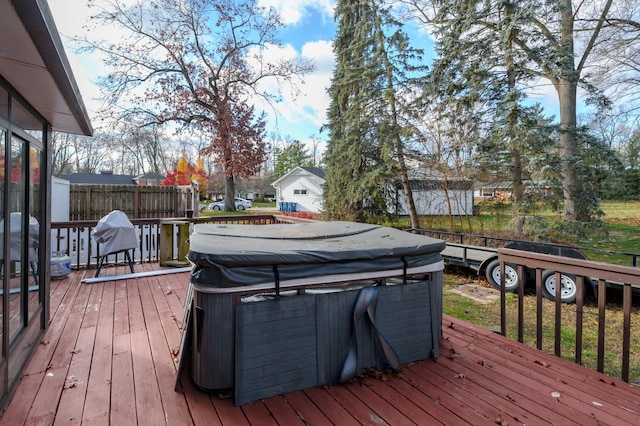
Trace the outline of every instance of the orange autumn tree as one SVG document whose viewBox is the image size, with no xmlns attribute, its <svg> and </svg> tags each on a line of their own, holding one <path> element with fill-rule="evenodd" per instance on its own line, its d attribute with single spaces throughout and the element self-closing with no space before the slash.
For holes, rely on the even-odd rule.
<svg viewBox="0 0 640 426">
<path fill-rule="evenodd" d="M 173 172 L 169 173 L 165 179 L 161 184 L 161 186 L 176 186 L 191 185 L 191 181 L 196 181 L 198 184 L 200 196 L 206 196 L 206 183 L 209 177 L 204 168 L 204 163 L 199 157 L 195 167 L 188 164 L 184 156 L 181 156 L 179 160 L 176 168 L 174 168 Z"/>
</svg>

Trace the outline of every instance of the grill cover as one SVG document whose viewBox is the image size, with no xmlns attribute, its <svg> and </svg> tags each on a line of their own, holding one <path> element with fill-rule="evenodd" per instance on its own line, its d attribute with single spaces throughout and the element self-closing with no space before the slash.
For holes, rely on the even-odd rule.
<svg viewBox="0 0 640 426">
<path fill-rule="evenodd" d="M 253 225 L 197 224 L 190 238 L 188 258 L 193 264 L 191 283 L 202 286 L 227 287 L 255 285 L 292 279 L 324 276 L 336 274 L 351 274 L 418 267 L 443 261 L 440 252 L 445 246 L 444 241 L 391 228 L 374 225 L 349 222 L 314 222 L 297 224 Z"/>
<path fill-rule="evenodd" d="M 96 241 L 101 244 L 101 248 L 100 252 L 102 256 L 125 250 L 137 248 L 138 244 L 135 229 L 124 212 L 118 210 L 114 210 L 99 220 L 93 231 L 93 236 Z"/>
</svg>

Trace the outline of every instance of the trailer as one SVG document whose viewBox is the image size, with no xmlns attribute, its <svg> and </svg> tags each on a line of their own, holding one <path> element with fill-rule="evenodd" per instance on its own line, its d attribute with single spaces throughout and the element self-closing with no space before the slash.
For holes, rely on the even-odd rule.
<svg viewBox="0 0 640 426">
<path fill-rule="evenodd" d="M 468 268 L 485 277 L 492 287 L 500 290 L 501 282 L 500 263 L 497 252 L 500 247 L 587 260 L 586 252 L 597 252 L 624 256 L 630 258 L 632 266 L 637 267 L 640 254 L 610 251 L 550 243 L 546 243 L 490 237 L 440 231 L 420 230 L 419 233 L 441 239 L 446 240 L 446 247 L 441 253 L 445 264 Z M 571 274 L 561 274 L 561 302 L 566 303 L 574 303 L 577 295 L 577 288 L 576 277 Z M 554 301 L 556 289 L 556 271 L 544 270 L 542 274 L 542 290 L 545 297 Z M 517 291 L 519 279 L 517 265 L 506 263 L 504 269 L 505 277 L 505 290 L 509 292 Z M 584 281 L 585 290 L 590 291 L 597 297 L 597 280 L 593 280 L 586 277 Z M 533 281 L 534 270 L 525 266 L 523 279 L 525 283 Z M 619 287 L 620 283 L 610 282 L 609 287 Z"/>
</svg>

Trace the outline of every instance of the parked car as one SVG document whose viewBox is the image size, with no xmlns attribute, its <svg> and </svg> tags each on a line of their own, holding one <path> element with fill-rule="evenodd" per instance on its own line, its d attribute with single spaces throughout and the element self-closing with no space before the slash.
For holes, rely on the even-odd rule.
<svg viewBox="0 0 640 426">
<path fill-rule="evenodd" d="M 241 198 L 235 198 L 235 206 L 236 210 L 244 210 L 252 207 L 252 201 Z M 208 209 L 211 210 L 223 210 L 225 205 L 225 199 L 209 204 Z"/>
</svg>

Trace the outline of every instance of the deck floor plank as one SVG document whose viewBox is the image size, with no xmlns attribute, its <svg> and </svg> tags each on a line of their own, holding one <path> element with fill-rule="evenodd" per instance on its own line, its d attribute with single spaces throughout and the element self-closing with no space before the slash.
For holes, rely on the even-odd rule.
<svg viewBox="0 0 640 426">
<path fill-rule="evenodd" d="M 182 389 L 180 393 L 185 397 L 190 413 L 194 425 L 199 426 L 218 426 L 223 425 L 214 408 L 210 398 L 207 394 L 197 391 L 193 385 L 188 372 L 188 368 L 184 368 L 180 377 Z"/>
<path fill-rule="evenodd" d="M 154 298 L 149 286 L 155 284 L 153 279 L 140 282 L 139 289 L 142 302 L 152 358 L 166 421 L 169 426 L 183 422 L 189 416 L 188 407 L 182 395 L 174 391 L 174 386 L 176 378 L 176 367 L 167 337 L 172 336 L 174 341 L 178 340 L 180 337 L 177 333 L 169 334 L 166 328 L 178 330 L 174 322 L 169 318 L 172 313 L 163 305 L 165 301 L 163 297 Z M 161 316 L 170 324 L 163 326 Z M 153 302 L 160 301 L 160 305 Z"/>
<path fill-rule="evenodd" d="M 25 370 L 17 389 L 0 420 L 0 425 L 69 424 L 273 425 L 443 424 L 448 425 L 479 424 L 596 424 L 609 425 L 640 424 L 640 388 L 539 351 L 458 319 L 444 316 L 439 358 L 419 361 L 402 366 L 401 373 L 379 378 L 365 375 L 346 385 L 329 385 L 292 392 L 236 407 L 231 399 L 219 399 L 196 389 L 192 382 L 187 358 L 181 377 L 182 390 L 175 391 L 176 357 L 181 337 L 182 318 L 189 277 L 188 273 L 149 276 L 87 284 L 80 281 L 86 276 L 91 278 L 96 271 L 75 271 L 51 285 L 51 324 Z M 104 267 L 101 276 L 116 276 L 129 273 L 127 265 Z M 150 272 L 160 268 L 158 264 L 136 265 L 136 272 Z M 552 392 L 559 392 L 559 399 Z"/>
<path fill-rule="evenodd" d="M 95 339 L 93 346 L 93 355 L 87 390 L 87 395 L 83 412 L 83 423 L 98 424 L 108 424 L 110 404 L 112 373 L 113 333 L 113 320 L 115 296 L 115 285 L 103 286 L 101 293 L 100 287 L 94 287 L 92 294 L 92 301 L 97 301 L 97 306 L 90 305 L 90 321 L 88 325 L 93 326 L 94 320 L 96 328 Z"/>
<path fill-rule="evenodd" d="M 318 407 L 323 414 L 334 424 L 347 426 L 348 425 L 361 425 L 333 396 L 326 390 L 332 386 L 326 386 L 307 389 L 303 391 Z"/>
<path fill-rule="evenodd" d="M 534 419 L 540 420 L 558 417 L 558 413 L 553 411 L 536 401 L 528 398 L 521 394 L 522 386 L 516 382 L 510 389 L 504 383 L 510 383 L 509 379 L 484 367 L 483 363 L 473 362 L 465 363 L 461 361 L 455 362 L 454 360 L 441 358 L 436 361 L 443 369 L 430 369 L 432 373 L 453 377 L 462 373 L 467 379 L 464 385 L 475 394 L 491 400 L 496 404 L 507 401 L 509 406 L 514 405 L 514 416 L 521 420 L 530 421 Z M 519 418 L 526 416 L 525 420 Z M 440 348 L 446 349 L 446 346 Z"/>
<path fill-rule="evenodd" d="M 236 426 L 234 425 L 242 426 L 250 424 L 247 419 L 243 409 L 234 406 L 233 399 L 229 398 L 223 399 L 218 399 L 212 396 L 210 400 L 219 418 L 222 425 L 227 426 Z"/>
<path fill-rule="evenodd" d="M 33 424 L 39 424 L 46 425 L 53 424 L 56 414 L 56 408 L 65 380 L 67 367 L 55 369 L 49 369 L 44 376 L 42 383 L 35 397 L 27 418 L 27 422 Z"/>
<path fill-rule="evenodd" d="M 375 406 L 379 400 L 384 401 L 394 407 L 401 407 L 403 415 L 410 419 L 423 419 L 430 424 L 439 424 L 440 422 L 426 411 L 419 407 L 411 401 L 402 393 L 396 390 L 394 387 L 385 385 L 387 382 L 393 380 L 402 380 L 401 376 L 398 379 L 392 376 L 384 381 L 379 380 L 375 378 L 366 377 L 357 381 L 355 385 L 348 386 L 348 389 L 365 400 L 370 400 L 366 397 L 372 392 L 377 396 L 371 396 L 372 402 L 368 403 Z M 408 425 L 410 421 L 404 420 Z"/>
<path fill-rule="evenodd" d="M 156 425 L 166 424 L 157 380 L 147 333 L 146 331 L 138 331 L 131 334 L 131 342 L 134 373 L 136 411 L 139 422 Z"/>
<path fill-rule="evenodd" d="M 606 405 L 598 406 L 603 395 L 595 396 L 586 393 L 581 382 L 576 387 L 569 385 L 570 377 L 566 374 L 551 368 L 566 363 L 558 358 L 549 359 L 542 353 L 537 357 L 526 359 L 507 350 L 506 352 L 515 355 L 519 359 L 510 359 L 502 356 L 502 362 L 493 364 L 494 370 L 499 370 L 508 376 L 506 380 L 526 386 L 530 390 L 523 395 L 527 398 L 537 399 L 540 404 L 555 409 L 559 416 L 565 415 L 574 422 L 582 416 L 584 422 L 589 418 L 595 418 L 608 424 L 627 422 L 634 425 L 638 420 L 638 415 L 622 410 L 614 415 L 608 412 Z M 499 350 L 503 348 L 499 344 L 490 349 L 477 345 L 471 350 L 462 349 L 458 352 L 478 361 L 495 355 L 492 351 Z M 559 406 L 558 402 L 575 411 L 569 411 Z M 557 398 L 552 396 L 556 391 L 561 396 Z"/>
<path fill-rule="evenodd" d="M 363 424 L 376 423 L 384 421 L 390 424 L 396 424 L 409 425 L 415 423 L 403 413 L 398 410 L 395 406 L 363 383 L 365 381 L 356 381 L 342 386 L 334 386 L 330 388 L 337 399 L 341 401 L 348 401 L 353 400 L 355 404 L 361 412 L 363 416 Z M 352 416 L 355 413 L 351 412 Z"/>
<path fill-rule="evenodd" d="M 584 411 L 579 408 L 589 408 L 582 404 L 571 399 L 563 401 L 563 404 L 558 404 L 556 399 L 551 396 L 553 392 L 561 392 L 557 387 L 563 384 L 553 371 L 553 378 L 546 377 L 542 374 L 529 374 L 531 366 L 527 365 L 522 366 L 522 360 L 502 356 L 499 352 L 499 344 L 495 344 L 485 351 L 480 345 L 474 345 L 470 348 L 460 346 L 456 347 L 456 364 L 481 364 L 490 370 L 489 374 L 495 377 L 502 376 L 501 382 L 510 387 L 515 398 L 525 398 L 537 402 L 539 406 L 543 406 L 553 411 L 559 420 L 565 416 L 567 421 L 587 422 L 592 421 L 591 410 Z M 576 411 L 567 410 L 566 405 L 572 406 Z M 543 372 L 549 374 L 549 370 Z"/>
<path fill-rule="evenodd" d="M 59 296 L 56 301 L 51 303 L 51 314 L 52 320 L 49 330 L 52 331 L 48 334 L 54 338 L 43 338 L 41 341 L 42 348 L 34 354 L 31 361 L 26 368 L 24 374 L 32 374 L 36 372 L 42 372 L 42 366 L 48 367 L 51 363 L 52 358 L 62 334 L 75 307 L 75 302 L 79 300 L 77 292 L 79 291 L 80 287 L 77 282 L 73 286 L 73 280 L 80 278 L 73 274 L 64 280 L 70 280 L 69 284 L 59 283 L 56 292 Z M 86 300 L 83 307 L 86 307 Z"/>
<path fill-rule="evenodd" d="M 304 425 L 305 423 L 291 405 L 287 404 L 286 396 L 275 396 L 266 399 L 263 401 L 270 414 L 275 420 L 277 424 L 288 425 L 298 425 L 296 424 Z"/>
<path fill-rule="evenodd" d="M 283 396 L 287 403 L 296 413 L 297 417 L 301 420 L 303 424 L 307 425 L 312 423 L 319 426 L 329 426 L 334 425 L 329 420 L 307 395 L 303 392 L 293 392 Z M 314 422 L 310 422 L 312 418 Z"/>
<path fill-rule="evenodd" d="M 5 426 L 23 425 L 26 424 L 31 406 L 43 382 L 45 374 L 44 372 L 39 373 L 38 372 L 28 375 L 24 375 L 16 390 L 13 398 L 16 402 L 9 405 L 0 420 L 0 425 Z"/>
<path fill-rule="evenodd" d="M 275 420 L 265 405 L 263 401 L 256 401 L 243 405 L 242 410 L 246 418 L 250 425 L 263 426 L 271 426 L 277 424 Z"/>
<path fill-rule="evenodd" d="M 86 327 L 80 329 L 69 367 L 67 373 L 65 387 L 62 391 L 55 423 L 62 425 L 73 424 L 80 424 L 82 420 L 83 411 L 92 363 L 93 351 L 86 348 L 92 348 L 95 340 L 96 327 Z"/>
<path fill-rule="evenodd" d="M 118 425 L 135 424 L 137 420 L 136 406 L 135 401 L 135 390 L 131 343 L 130 334 L 119 334 L 114 337 L 112 367 L 113 371 L 112 376 L 110 423 L 114 425 Z"/>
</svg>

